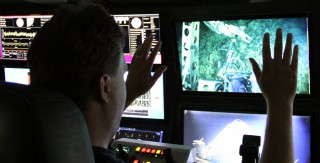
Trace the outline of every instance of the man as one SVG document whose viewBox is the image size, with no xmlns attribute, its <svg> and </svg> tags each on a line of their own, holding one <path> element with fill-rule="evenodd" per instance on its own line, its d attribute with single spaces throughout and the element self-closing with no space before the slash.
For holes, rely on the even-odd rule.
<svg viewBox="0 0 320 163">
<path fill-rule="evenodd" d="M 127 68 L 123 59 L 122 50 L 124 42 L 123 33 L 112 17 L 102 7 L 92 4 L 83 4 L 75 6 L 71 5 L 65 6 L 56 11 L 51 20 L 47 22 L 37 34 L 29 50 L 28 59 L 31 75 L 31 84 L 55 90 L 68 96 L 77 104 L 82 111 L 86 121 L 97 162 L 120 162 L 111 151 L 107 150 L 109 142 L 119 126 L 122 112 L 134 99 L 149 90 L 159 77 L 166 70 L 165 66 L 158 68 L 152 77 L 150 73 L 154 59 L 161 43 L 158 43 L 149 55 L 152 37 L 147 38 L 134 55 L 126 83 L 124 83 L 123 76 Z M 298 47 L 294 47 L 293 56 L 291 62 L 292 48 L 292 34 L 287 35 L 287 41 L 283 57 L 282 56 L 282 32 L 280 28 L 277 32 L 274 59 L 271 58 L 269 38 L 269 34 L 265 34 L 263 45 L 263 63 L 262 72 L 255 60 L 250 59 L 256 77 L 268 107 L 268 118 L 264 148 L 260 162 L 274 162 L 289 163 L 293 162 L 292 131 L 292 122 L 293 102 L 296 90 L 297 78 Z"/>
<path fill-rule="evenodd" d="M 123 32 L 114 19 L 105 9 L 98 5 L 92 4 L 80 4 L 78 5 L 67 5 L 57 10 L 52 18 L 39 30 L 30 47 L 28 55 L 28 62 L 30 67 L 31 79 L 31 85 L 43 87 L 58 91 L 70 97 L 79 107 L 82 111 L 88 128 L 91 141 L 95 154 L 96 162 L 119 162 L 111 151 L 107 150 L 109 143 L 119 126 L 122 114 L 126 106 L 130 105 L 134 99 L 143 94 L 151 88 L 159 77 L 164 73 L 166 67 L 162 66 L 156 70 L 152 77 L 150 73 L 154 59 L 161 45 L 161 41 L 157 44 L 149 55 L 152 40 L 152 36 L 147 38 L 143 44 L 138 48 L 134 56 L 127 79 L 125 84 L 123 74 L 128 70 L 122 52 L 124 44 L 124 39 Z"/>
</svg>

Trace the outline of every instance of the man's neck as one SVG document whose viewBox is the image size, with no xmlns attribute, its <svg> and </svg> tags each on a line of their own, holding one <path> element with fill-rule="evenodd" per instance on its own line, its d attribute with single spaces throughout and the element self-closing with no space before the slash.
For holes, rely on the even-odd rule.
<svg viewBox="0 0 320 163">
<path fill-rule="evenodd" d="M 101 108 L 94 106 L 91 105 L 83 114 L 88 128 L 89 133 L 92 146 L 96 146 L 105 148 L 107 149 L 113 135 L 113 131 L 112 122 L 108 122 L 108 118 L 104 117 L 103 115 L 104 115 Z"/>
</svg>

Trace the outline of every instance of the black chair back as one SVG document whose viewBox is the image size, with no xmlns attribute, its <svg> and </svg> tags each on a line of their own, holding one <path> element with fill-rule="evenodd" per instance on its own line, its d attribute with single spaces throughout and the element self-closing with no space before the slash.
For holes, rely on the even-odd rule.
<svg viewBox="0 0 320 163">
<path fill-rule="evenodd" d="M 92 149 L 86 124 L 80 109 L 76 106 L 72 100 L 61 94 L 47 89 L 28 86 L 19 84 L 0 82 L 0 162 L 6 163 L 27 162 L 63 163 L 94 163 L 94 159 Z"/>
</svg>

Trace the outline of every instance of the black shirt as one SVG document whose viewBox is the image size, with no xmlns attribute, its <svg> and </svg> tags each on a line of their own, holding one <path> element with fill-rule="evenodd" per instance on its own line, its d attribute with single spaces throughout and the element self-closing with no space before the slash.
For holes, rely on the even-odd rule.
<svg viewBox="0 0 320 163">
<path fill-rule="evenodd" d="M 92 147 L 95 160 L 96 163 L 124 163 L 123 161 L 117 158 L 115 152 L 109 149 L 107 149 L 100 147 L 94 146 Z"/>
</svg>

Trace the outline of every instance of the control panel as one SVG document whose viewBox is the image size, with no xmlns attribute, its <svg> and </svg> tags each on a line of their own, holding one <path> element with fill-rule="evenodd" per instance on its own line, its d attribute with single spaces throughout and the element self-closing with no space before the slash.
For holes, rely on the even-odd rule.
<svg viewBox="0 0 320 163">
<path fill-rule="evenodd" d="M 130 156 L 134 155 L 136 159 L 132 162 L 135 163 L 166 163 L 166 159 L 164 157 L 164 153 L 163 153 L 165 149 L 171 149 L 172 153 L 173 160 L 178 163 L 191 163 L 195 162 L 196 154 L 195 148 L 191 146 L 172 144 L 166 143 L 162 143 L 150 141 L 138 140 L 125 138 L 121 138 L 121 139 L 116 140 L 113 145 L 113 148 L 116 149 L 117 145 L 121 144 L 123 148 Z"/>
</svg>

